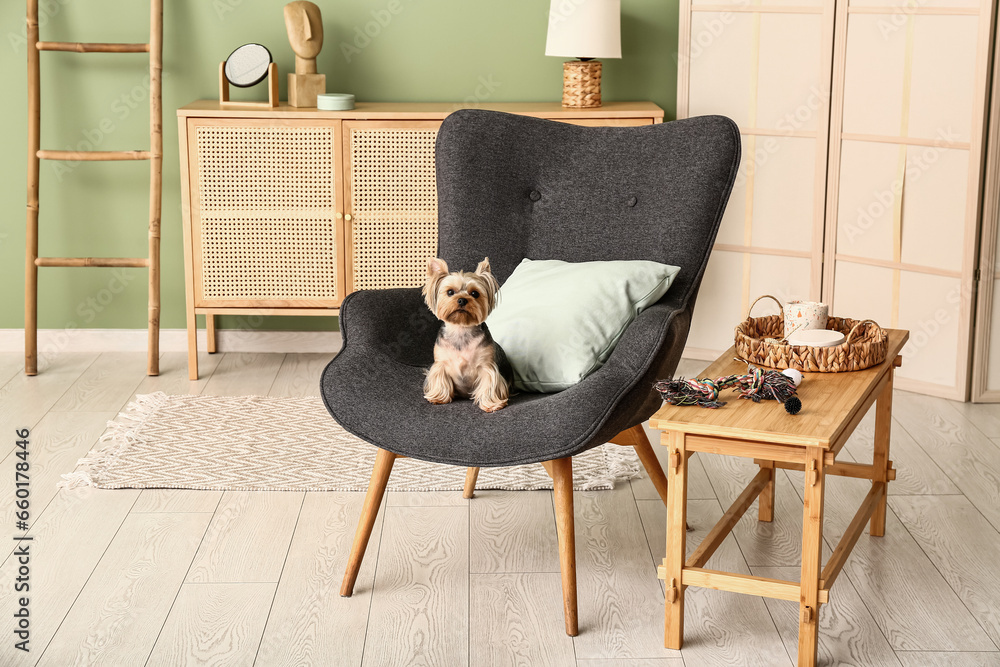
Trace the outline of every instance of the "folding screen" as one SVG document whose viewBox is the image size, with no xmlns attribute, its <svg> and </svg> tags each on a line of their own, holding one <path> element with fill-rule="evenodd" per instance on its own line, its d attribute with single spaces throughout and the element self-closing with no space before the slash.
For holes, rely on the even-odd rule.
<svg viewBox="0 0 1000 667">
<path fill-rule="evenodd" d="M 689 341 L 688 355 L 710 358 L 733 343 L 733 328 L 745 315 L 752 300 L 762 294 L 772 294 L 784 302 L 796 298 L 818 299 L 821 294 L 822 251 L 831 62 L 834 18 L 832 5 L 821 0 L 802 0 L 793 7 L 776 2 L 749 5 L 745 2 L 713 4 L 687 0 L 681 2 L 680 73 L 677 117 L 717 114 L 727 115 L 739 124 L 743 141 L 743 161 L 703 283 Z M 775 308 L 768 300 L 755 307 L 754 315 L 774 312 Z"/>
<path fill-rule="evenodd" d="M 993 3 L 988 0 L 923 0 L 919 3 L 884 0 L 759 0 L 709 4 L 696 0 L 681 0 L 678 117 L 722 113 L 739 123 L 745 144 L 743 164 L 700 295 L 687 354 L 707 358 L 732 345 L 733 326 L 743 318 L 752 299 L 767 292 L 784 301 L 794 298 L 822 299 L 840 316 L 874 319 L 886 326 L 912 330 L 897 384 L 902 387 L 962 400 L 968 387 L 986 89 L 989 72 Z M 762 301 L 753 315 L 768 313 Z"/>
</svg>

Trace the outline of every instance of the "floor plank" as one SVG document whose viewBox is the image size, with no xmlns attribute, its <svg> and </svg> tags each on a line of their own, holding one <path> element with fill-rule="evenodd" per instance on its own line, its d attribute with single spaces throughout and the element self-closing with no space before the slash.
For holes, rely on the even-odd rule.
<svg viewBox="0 0 1000 667">
<path fill-rule="evenodd" d="M 1000 581 L 997 558 L 1000 553 L 1000 535 L 964 496 L 932 497 L 891 497 L 890 502 L 893 511 L 996 645 L 1000 646 Z"/>
<path fill-rule="evenodd" d="M 192 512 L 215 512 L 224 494 L 222 491 L 180 489 L 142 489 L 131 513 L 148 512 L 167 512 L 171 513 Z"/>
<path fill-rule="evenodd" d="M 286 355 L 278 353 L 226 353 L 223 357 L 202 392 L 205 395 L 228 396 L 267 395 Z"/>
<path fill-rule="evenodd" d="M 16 374 L 23 374 L 24 364 L 24 355 L 18 352 L 0 352 L 0 388 L 13 378 Z"/>
<path fill-rule="evenodd" d="M 866 605 L 894 650 L 991 650 L 995 647 L 958 597 L 946 582 L 890 508 L 883 537 L 861 536 L 845 565 L 841 577 L 847 576 Z M 825 485 L 825 512 L 824 537 L 828 544 L 837 544 L 871 486 L 866 481 L 840 477 L 827 477 Z M 782 470 L 793 482 L 793 486 L 798 492 L 804 482 L 802 473 Z"/>
<path fill-rule="evenodd" d="M 573 641 L 564 631 L 561 578 L 558 573 L 518 573 L 514 574 L 476 574 L 471 576 L 470 640 L 471 652 L 469 664 L 498 666 L 543 665 L 554 667 L 572 667 L 576 664 Z"/>
<path fill-rule="evenodd" d="M 1000 665 L 1000 652 L 917 652 L 902 651 L 896 653 L 904 667 L 995 667 Z"/>
<path fill-rule="evenodd" d="M 185 581 L 189 583 L 266 582 L 277 583 L 279 579 L 302 502 L 304 492 L 284 492 L 226 491 L 214 515 Z M 256 545 L 252 550 L 246 545 Z"/>
<path fill-rule="evenodd" d="M 253 665 L 276 585 L 269 583 L 237 583 L 183 584 L 144 667 L 174 667 L 180 665 L 204 665 L 249 666 Z"/>
<path fill-rule="evenodd" d="M 362 493 L 315 492 L 306 494 L 258 653 L 257 667 L 280 665 L 323 665 L 332 667 L 361 665 L 376 566 L 379 560 L 379 548 L 385 509 L 380 509 L 352 598 L 339 597 L 339 589 L 364 498 Z"/>
<path fill-rule="evenodd" d="M 628 487 L 620 487 L 611 491 L 575 492 L 574 499 L 578 580 L 579 634 L 575 641 L 577 659 L 675 657 L 679 653 L 663 648 L 663 593 L 652 562 L 635 501 Z"/>
<path fill-rule="evenodd" d="M 99 490 L 84 488 L 70 491 L 63 489 L 43 511 L 29 533 L 33 537 L 30 567 L 31 651 L 37 657 L 48 644 L 121 526 L 138 494 L 130 490 Z M 17 575 L 18 560 L 8 556 L 0 568 L 0 609 L 13 611 L 15 597 L 14 580 Z M 0 642 L 0 665 L 20 665 L 24 655 L 15 649 L 11 641 Z M 59 653 L 65 648 L 57 647 Z"/>
<path fill-rule="evenodd" d="M 470 504 L 470 571 L 475 579 L 479 573 L 536 572 L 559 572 L 560 568 L 552 491 L 511 491 L 489 490 L 479 492 Z"/>
<path fill-rule="evenodd" d="M 89 366 L 55 404 L 51 410 L 62 412 L 71 411 L 89 412 L 112 411 L 116 412 L 124 406 L 142 380 L 146 367 L 147 357 L 144 352 L 102 353 L 93 364 Z"/>
<path fill-rule="evenodd" d="M 320 380 L 323 371 L 335 355 L 328 353 L 305 353 L 301 354 L 288 354 L 283 361 L 272 385 L 268 395 L 273 396 L 291 397 L 320 396 Z"/>
<path fill-rule="evenodd" d="M 680 652 L 687 667 L 699 666 L 734 665 L 768 667 L 792 664 L 762 598 L 709 589 L 687 587 L 685 594 L 685 615 L 684 644 Z M 648 543 L 654 564 L 658 565 L 664 557 L 666 536 L 666 511 L 662 504 L 654 501 L 640 501 L 639 506 Z M 687 533 L 687 554 L 691 553 L 722 514 L 722 508 L 716 500 L 697 500 L 688 502 L 688 516 L 693 526 L 701 526 Z M 708 567 L 741 574 L 751 574 L 735 540 L 728 538 L 719 548 L 708 563 Z M 664 601 L 660 599 L 660 623 L 656 626 L 662 643 Z"/>
<path fill-rule="evenodd" d="M 15 429 L 34 427 L 45 414 L 78 379 L 99 356 L 95 353 L 66 353 L 59 356 L 56 362 L 40 367 L 38 376 L 27 376 L 22 373 L 15 374 L 0 390 L 0 432 L 8 433 Z M 0 451 L 6 452 L 10 450 L 7 442 L 0 442 Z"/>
<path fill-rule="evenodd" d="M 701 378 L 703 372 L 711 362 L 701 360 L 682 358 L 678 364 L 674 374 L 675 378 Z"/>
<path fill-rule="evenodd" d="M 187 352 L 164 352 L 160 358 L 160 374 L 156 376 L 145 376 L 140 383 L 129 400 L 134 400 L 135 396 L 141 394 L 147 394 L 160 391 L 169 395 L 189 394 L 196 395 L 203 392 L 209 381 L 224 355 L 216 354 L 200 353 L 198 358 L 199 368 L 199 379 L 195 381 L 188 379 Z"/>
<path fill-rule="evenodd" d="M 97 443 L 106 426 L 107 421 L 115 416 L 114 412 L 92 413 L 87 412 L 75 413 L 71 412 L 59 413 L 49 411 L 30 433 L 27 458 L 30 492 L 29 502 L 30 522 L 37 520 L 39 514 L 55 496 L 58 490 L 56 484 L 61 481 L 61 475 L 72 472 L 76 467 L 77 461 L 88 453 Z M 14 526 L 16 509 L 15 504 L 15 484 L 0 484 L 0 509 L 4 526 Z M 0 467 L 14 477 L 15 464 L 24 462 L 12 451 L 4 459 Z"/>
<path fill-rule="evenodd" d="M 206 514 L 140 514 L 128 516 L 39 661 L 39 667 L 92 664 L 134 665 L 143 663 L 148 657 L 210 519 Z"/>
<path fill-rule="evenodd" d="M 386 510 L 363 660 L 364 665 L 408 665 L 432 667 L 439 665 L 462 665 L 469 660 L 469 590 L 468 509 L 451 507 L 415 508 L 393 507 Z"/>
<path fill-rule="evenodd" d="M 577 660 L 577 667 L 685 667 L 684 659 L 678 657 L 676 658 L 644 659 L 611 659 Z"/>
<path fill-rule="evenodd" d="M 895 418 L 892 424 L 890 448 L 890 457 L 897 472 L 897 478 L 888 485 L 888 495 L 924 495 L 955 494 L 962 493 L 937 464 L 917 443 Z M 871 464 L 873 457 L 874 419 L 874 406 L 846 443 L 844 449 L 854 461 Z"/>
<path fill-rule="evenodd" d="M 898 391 L 894 405 L 894 414 L 924 450 L 949 476 L 952 481 L 990 522 L 994 528 L 1000 529 L 1000 448 L 963 417 L 950 401 Z"/>
<path fill-rule="evenodd" d="M 749 508 L 734 529 L 733 534 L 748 564 L 752 567 L 761 566 L 778 567 L 799 565 L 801 561 L 802 537 L 802 505 L 800 489 L 792 489 L 787 478 L 780 473 L 775 476 L 776 487 L 773 520 L 769 522 L 759 522 L 757 501 Z M 707 472 L 721 504 L 727 510 L 740 494 L 759 469 L 751 459 L 711 454 L 701 454 Z M 830 548 L 824 545 L 824 559 L 830 555 Z"/>
<path fill-rule="evenodd" d="M 899 667 L 900 663 L 861 598 L 846 577 L 841 577 L 830 592 L 830 603 L 821 605 L 819 615 L 818 652 L 818 664 L 864 667 Z M 772 599 L 764 599 L 768 609 L 778 629 L 789 655 L 796 659 L 798 648 L 799 610 L 797 602 Z M 752 574 L 759 576 L 790 581 L 799 581 L 801 570 L 797 567 L 752 567 Z"/>
<path fill-rule="evenodd" d="M 450 491 L 387 491 L 384 503 L 390 507 L 436 507 L 440 506 L 465 507 L 469 505 L 469 500 L 464 498 L 462 492 L 457 490 Z M 477 491 L 476 499 L 481 493 Z"/>
<path fill-rule="evenodd" d="M 60 664 L 71 664 L 86 641 L 92 664 L 132 664 L 130 650 L 108 641 L 101 650 L 82 626 L 103 615 L 120 624 L 129 604 L 108 603 L 96 589 L 103 576 L 110 600 L 126 589 L 138 592 L 130 623 L 138 627 L 137 644 L 166 664 L 196 661 L 173 652 L 199 647 L 224 663 L 261 637 L 256 665 L 312 664 L 337 665 L 512 663 L 569 663 L 592 667 L 670 667 L 733 664 L 788 665 L 794 657 L 794 605 L 718 591 L 689 588 L 684 652 L 662 649 L 663 595 L 654 569 L 663 556 L 665 510 L 645 477 L 611 492 L 576 493 L 581 636 L 573 641 L 564 635 L 550 492 L 481 492 L 470 502 L 458 492 L 392 492 L 386 497 L 353 598 L 340 598 L 338 589 L 364 494 L 258 492 L 253 499 L 208 490 L 54 490 L 54 481 L 95 443 L 105 419 L 119 410 L 54 412 L 54 404 L 104 400 L 132 382 L 132 392 L 315 395 L 324 355 L 234 354 L 202 355 L 202 381 L 187 381 L 185 353 L 163 353 L 159 378 L 146 378 L 144 360 L 131 353 L 102 355 L 101 365 L 116 381 L 84 391 L 84 374 L 99 355 L 66 351 L 31 378 L 23 376 L 21 354 L 0 355 L 0 425 L 32 428 L 33 454 L 32 659 L 47 646 Z M 892 485 L 886 538 L 862 537 L 821 614 L 820 660 L 894 664 L 884 649 L 891 645 L 903 667 L 999 665 L 997 639 L 1000 574 L 993 565 L 1000 507 L 1000 405 L 969 406 L 897 391 L 892 456 L 900 477 Z M 792 579 L 798 570 L 802 475 L 783 471 L 778 476 L 776 525 L 756 523 L 754 507 L 709 566 L 774 575 Z M 158 594 L 139 583 L 166 576 L 159 566 L 116 551 L 127 533 L 141 556 L 140 540 L 123 523 L 162 521 L 207 521 L 203 547 L 187 557 L 211 583 L 183 583 L 178 573 L 168 605 L 152 604 Z M 691 550 L 757 468 L 721 465 L 700 454 L 690 460 Z M 828 483 L 825 552 L 836 542 L 867 489 L 863 482 L 833 478 Z M 870 458 L 872 417 L 868 414 L 841 454 L 845 460 Z M 0 564 L 0 609 L 13 609 L 14 560 Z M 0 664 L 24 664 L 11 643 L 0 643 Z M 698 377 L 705 362 L 682 365 L 686 376 Z M 74 633 L 56 630 L 64 619 L 80 626 Z M 252 590 L 275 594 L 269 608 Z M 512 571 L 487 575 L 474 573 L 489 568 Z M 659 456 L 658 433 L 648 432 Z M 155 649 L 147 631 L 161 634 Z M 539 574 L 519 572 L 537 567 L 551 571 Z M 0 503 L 11 508 L 9 492 Z"/>
<path fill-rule="evenodd" d="M 962 403 L 954 402 L 954 407 L 972 424 L 981 432 L 989 438 L 1000 438 L 1000 410 L 997 403 Z"/>
</svg>

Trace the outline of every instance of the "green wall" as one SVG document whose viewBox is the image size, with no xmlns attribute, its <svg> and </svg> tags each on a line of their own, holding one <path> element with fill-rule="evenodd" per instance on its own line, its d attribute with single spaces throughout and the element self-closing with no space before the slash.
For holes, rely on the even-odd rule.
<svg viewBox="0 0 1000 667">
<path fill-rule="evenodd" d="M 487 101 L 554 101 L 560 99 L 562 59 L 543 56 L 549 0 L 317 0 L 324 14 L 325 42 L 318 69 L 327 75 L 328 91 L 353 92 L 359 101 L 458 101 L 490 88 Z M 285 97 L 285 73 L 293 69 L 294 58 L 285 34 L 281 0 L 166 0 L 164 64 L 164 185 L 162 243 L 162 327 L 185 327 L 176 109 L 192 101 L 217 95 L 217 66 L 235 46 L 253 41 L 269 46 L 282 74 L 281 96 Z M 42 147 L 63 150 L 89 141 L 98 150 L 144 149 L 148 146 L 147 59 L 144 55 L 43 53 Z M 40 255 L 47 256 L 144 256 L 146 249 L 148 170 L 145 163 L 87 163 L 78 165 L 44 162 L 41 171 Z M 23 328 L 24 232 L 26 129 L 26 50 L 23 1 L 0 2 L 0 77 L 8 94 L 0 110 L 3 158 L 0 162 L 0 328 Z M 673 116 L 675 107 L 677 0 L 622 0 L 623 59 L 605 61 L 603 96 L 609 100 L 653 100 Z M 144 328 L 146 315 L 145 269 L 48 269 L 39 270 L 39 327 Z M 147 41 L 148 0 L 42 0 L 41 39 L 53 41 Z M 227 317 L 223 325 L 296 330 L 336 328 L 334 318 L 266 318 L 262 323 Z M 357 36 L 379 18 L 378 33 L 366 42 Z"/>
</svg>

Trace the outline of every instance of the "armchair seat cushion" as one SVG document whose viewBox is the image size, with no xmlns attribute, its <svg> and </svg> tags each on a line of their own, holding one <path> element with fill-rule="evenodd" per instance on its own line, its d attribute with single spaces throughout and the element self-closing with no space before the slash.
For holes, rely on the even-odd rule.
<svg viewBox="0 0 1000 667">
<path fill-rule="evenodd" d="M 661 302 L 641 313 L 627 330 L 603 367 L 569 389 L 554 394 L 516 393 L 506 408 L 487 414 L 468 400 L 458 400 L 445 405 L 433 405 L 424 400 L 422 387 L 436 328 L 417 326 L 423 333 L 412 339 L 406 323 L 422 322 L 426 309 L 417 289 L 356 292 L 343 301 L 341 309 L 342 352 L 326 367 L 321 382 L 322 396 L 329 411 L 347 431 L 392 453 L 430 461 L 465 466 L 509 466 L 549 460 L 575 454 L 607 441 L 615 434 L 631 426 L 631 411 L 615 410 L 622 403 L 636 400 L 632 390 L 645 369 L 651 374 L 637 385 L 642 400 L 654 395 L 651 384 L 659 370 L 651 366 L 655 352 L 672 336 L 686 336 L 687 320 L 676 334 L 671 325 L 677 310 Z M 384 335 L 389 321 L 405 327 L 394 336 Z M 407 334 L 408 347 L 399 347 L 399 333 Z"/>
</svg>

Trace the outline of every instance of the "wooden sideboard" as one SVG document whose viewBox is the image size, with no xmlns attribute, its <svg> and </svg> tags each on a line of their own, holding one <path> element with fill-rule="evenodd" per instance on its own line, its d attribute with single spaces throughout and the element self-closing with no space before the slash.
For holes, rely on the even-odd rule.
<svg viewBox="0 0 1000 667">
<path fill-rule="evenodd" d="M 290 315 L 337 315 L 341 300 L 353 290 L 420 286 L 427 261 L 437 251 L 437 200 L 434 157 L 435 136 L 443 118 L 464 105 L 441 103 L 361 103 L 352 111 L 322 111 L 281 106 L 275 109 L 226 109 L 215 101 L 199 101 L 178 110 L 182 197 L 189 376 L 197 380 L 196 314 L 206 315 L 209 353 L 215 351 L 215 316 L 226 314 Z M 630 126 L 662 122 L 664 111 L 650 102 L 613 102 L 596 109 L 566 109 L 555 103 L 500 103 L 475 107 L 593 126 Z"/>
</svg>

